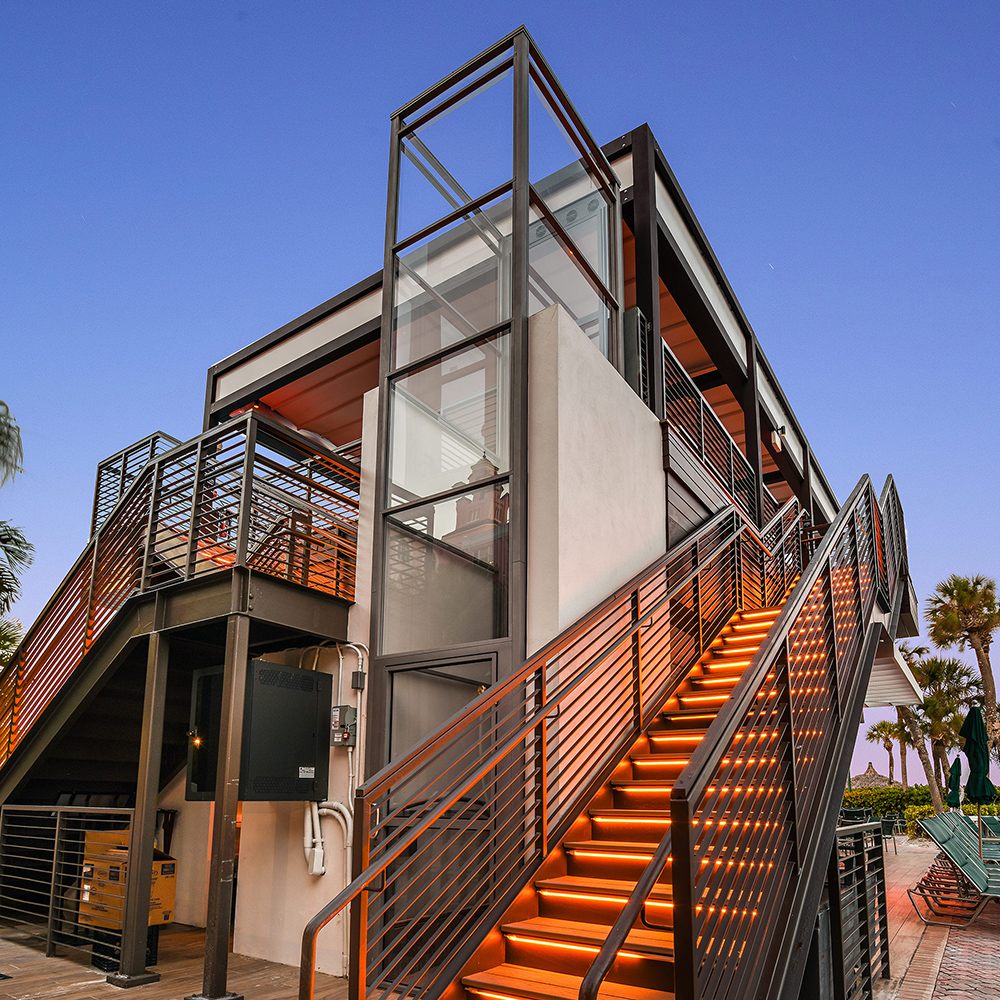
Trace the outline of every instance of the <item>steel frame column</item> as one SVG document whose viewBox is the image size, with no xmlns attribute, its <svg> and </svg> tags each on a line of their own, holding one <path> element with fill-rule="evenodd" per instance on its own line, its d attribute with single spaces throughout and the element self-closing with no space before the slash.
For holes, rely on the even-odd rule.
<svg viewBox="0 0 1000 1000">
<path fill-rule="evenodd" d="M 633 176 L 633 214 L 636 285 L 636 305 L 649 322 L 647 352 L 651 370 L 649 374 L 651 398 L 654 412 L 659 419 L 664 419 L 664 378 L 658 343 L 661 337 L 659 278 L 659 243 L 655 194 L 655 141 L 648 125 L 643 125 L 631 133 Z"/>
<path fill-rule="evenodd" d="M 110 984 L 126 988 L 158 981 L 161 975 L 145 968 L 154 845 L 169 656 L 169 639 L 158 630 L 149 635 L 137 792 L 128 851 L 128 875 L 125 888 L 123 928 L 119 971 L 106 977 Z"/>
<path fill-rule="evenodd" d="M 764 526 L 764 490 L 761 445 L 760 408 L 759 386 L 757 375 L 757 344 L 755 336 L 747 337 L 747 380 L 744 387 L 743 409 L 746 456 L 752 467 L 755 483 L 756 520 L 759 528 Z"/>
<path fill-rule="evenodd" d="M 244 706 L 249 645 L 250 617 L 242 613 L 233 613 L 228 616 L 223 683 L 223 696 L 220 727 L 219 758 L 216 777 L 203 987 L 202 993 L 191 995 L 184 1000 L 243 1000 L 242 996 L 227 991 L 228 958 L 234 882 L 236 825 L 240 777 Z"/>
<path fill-rule="evenodd" d="M 513 180 L 512 203 L 511 366 L 510 435 L 511 455 L 508 583 L 510 656 L 506 669 L 512 672 L 519 668 L 527 657 L 526 634 L 527 605 L 528 417 L 528 222 L 530 197 L 529 188 L 529 38 L 520 30 L 513 39 Z"/>
</svg>

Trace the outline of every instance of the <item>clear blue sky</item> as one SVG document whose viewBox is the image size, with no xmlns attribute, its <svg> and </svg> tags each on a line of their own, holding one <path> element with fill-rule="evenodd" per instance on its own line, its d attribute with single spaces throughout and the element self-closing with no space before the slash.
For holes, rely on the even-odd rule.
<svg viewBox="0 0 1000 1000">
<path fill-rule="evenodd" d="M 30 624 L 86 542 L 96 463 L 154 428 L 185 438 L 200 431 L 206 367 L 381 267 L 389 113 L 435 80 L 522 22 L 527 25 L 600 142 L 648 121 L 685 190 L 835 490 L 844 499 L 862 473 L 895 474 L 906 512 L 913 577 L 921 601 L 948 572 L 1000 574 L 996 488 L 1000 443 L 997 414 L 1000 167 L 1000 6 L 990 2 L 805 5 L 789 3 L 403 3 L 115 2 L 19 2 L 0 8 L 0 389 L 24 429 L 26 474 L 0 492 L 0 516 L 23 526 L 38 550 L 16 613 Z M 870 759 L 884 772 L 884 750 L 861 746 L 855 772 Z"/>
</svg>

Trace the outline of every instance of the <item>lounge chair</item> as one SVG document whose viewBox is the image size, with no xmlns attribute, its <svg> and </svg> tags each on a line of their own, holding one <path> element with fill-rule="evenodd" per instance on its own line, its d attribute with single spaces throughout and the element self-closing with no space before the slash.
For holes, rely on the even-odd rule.
<svg viewBox="0 0 1000 1000">
<path fill-rule="evenodd" d="M 962 814 L 946 813 L 917 821 L 942 851 L 926 874 L 908 894 L 917 914 L 924 923 L 967 928 L 991 900 L 1000 902 L 1000 868 L 987 864 L 979 857 L 978 836 Z M 922 913 L 918 900 L 924 904 L 928 914 Z"/>
</svg>

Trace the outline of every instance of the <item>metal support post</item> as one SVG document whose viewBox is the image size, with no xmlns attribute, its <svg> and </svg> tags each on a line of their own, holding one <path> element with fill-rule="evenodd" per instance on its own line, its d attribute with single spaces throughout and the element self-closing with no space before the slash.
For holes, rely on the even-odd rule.
<svg viewBox="0 0 1000 1000">
<path fill-rule="evenodd" d="M 145 969 L 152 876 L 153 857 L 169 656 L 169 639 L 159 631 L 153 631 L 149 638 L 136 802 L 129 842 L 127 878 L 125 888 L 123 930 L 119 971 L 106 977 L 109 983 L 122 987 L 132 987 L 158 981 L 161 975 Z"/>
<path fill-rule="evenodd" d="M 203 985 L 202 993 L 192 995 L 184 1000 L 242 1000 L 241 996 L 227 991 L 228 959 L 234 885 L 236 827 L 241 761 L 244 706 L 249 646 L 250 617 L 241 613 L 232 613 L 228 617 L 223 682 L 223 696 L 220 726 L 219 756 L 216 781 Z"/>
</svg>

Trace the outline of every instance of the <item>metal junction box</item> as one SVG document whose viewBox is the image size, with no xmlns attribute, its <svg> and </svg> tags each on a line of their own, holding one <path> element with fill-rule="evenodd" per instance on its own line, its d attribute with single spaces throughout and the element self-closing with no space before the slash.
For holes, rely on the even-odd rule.
<svg viewBox="0 0 1000 1000">
<path fill-rule="evenodd" d="M 254 659 L 248 665 L 243 731 L 239 798 L 244 801 L 289 801 L 324 800 L 328 793 L 331 726 L 332 677 L 326 674 Z M 187 800 L 214 800 L 219 748 L 223 684 L 222 667 L 213 667 L 193 673 L 186 795 Z"/>
</svg>

